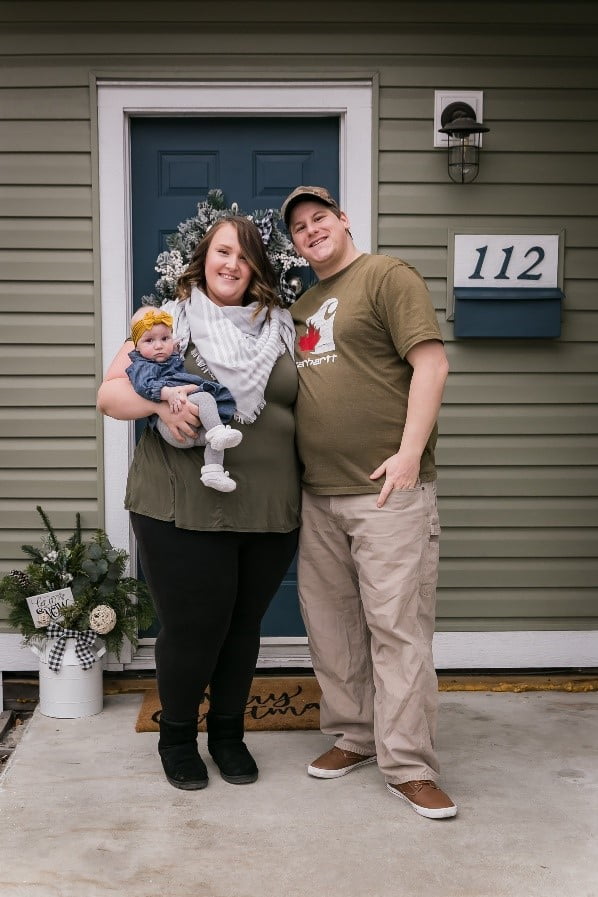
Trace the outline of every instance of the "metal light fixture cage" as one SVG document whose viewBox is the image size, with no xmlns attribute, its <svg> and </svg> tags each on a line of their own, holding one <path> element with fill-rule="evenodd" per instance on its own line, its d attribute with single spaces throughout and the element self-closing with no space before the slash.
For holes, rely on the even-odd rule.
<svg viewBox="0 0 598 897">
<path fill-rule="evenodd" d="M 442 126 L 438 131 L 448 135 L 448 169 L 451 180 L 457 183 L 469 183 L 475 180 L 479 171 L 479 149 L 480 135 L 491 130 L 481 122 L 477 121 L 474 109 L 468 104 L 462 101 L 457 101 L 446 106 L 441 115 L 441 122 Z"/>
</svg>

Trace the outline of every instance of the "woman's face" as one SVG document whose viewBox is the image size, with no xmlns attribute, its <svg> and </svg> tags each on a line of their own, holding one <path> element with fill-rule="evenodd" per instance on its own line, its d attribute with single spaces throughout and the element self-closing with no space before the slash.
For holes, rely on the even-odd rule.
<svg viewBox="0 0 598 897">
<path fill-rule="evenodd" d="M 205 261 L 205 272 L 206 292 L 209 298 L 216 304 L 220 306 L 242 305 L 243 299 L 250 283 L 252 276 L 252 271 L 240 246 L 236 228 L 232 223 L 226 223 L 218 228 L 209 246 Z"/>
</svg>

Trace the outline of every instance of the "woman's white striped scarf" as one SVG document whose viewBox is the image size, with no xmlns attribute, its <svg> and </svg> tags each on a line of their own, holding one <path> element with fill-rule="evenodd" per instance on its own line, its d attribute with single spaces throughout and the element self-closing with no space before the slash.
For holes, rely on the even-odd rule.
<svg viewBox="0 0 598 897">
<path fill-rule="evenodd" d="M 202 372 L 210 375 L 229 389 L 237 405 L 235 419 L 243 423 L 253 423 L 265 405 L 264 392 L 273 367 L 279 357 L 287 350 L 293 356 L 295 335 L 293 322 L 289 310 L 280 308 L 272 309 L 268 320 L 266 309 L 261 309 L 256 316 L 257 302 L 244 306 L 218 306 L 195 286 L 188 300 L 180 302 L 169 301 L 161 307 L 174 317 L 174 336 L 179 342 L 179 353 L 184 355 L 190 340 L 194 345 L 193 356 Z"/>
</svg>

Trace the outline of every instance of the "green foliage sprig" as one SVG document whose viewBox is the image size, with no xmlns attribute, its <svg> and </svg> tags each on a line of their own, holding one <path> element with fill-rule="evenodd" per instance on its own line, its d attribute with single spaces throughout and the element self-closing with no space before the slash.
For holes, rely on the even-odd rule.
<svg viewBox="0 0 598 897">
<path fill-rule="evenodd" d="M 64 607 L 60 622 L 63 627 L 83 631 L 90 628 L 90 612 L 99 605 L 110 607 L 116 615 L 116 622 L 112 631 L 101 635 L 108 649 L 119 656 L 125 637 L 136 647 L 138 629 L 148 627 L 153 619 L 153 608 L 145 582 L 125 574 L 129 556 L 125 550 L 114 548 L 103 530 L 97 529 L 89 541 L 82 541 L 80 514 L 76 514 L 75 532 L 64 543 L 60 542 L 45 511 L 38 505 L 37 509 L 45 528 L 41 547 L 22 545 L 22 551 L 31 559 L 24 570 L 14 570 L 0 579 L 0 598 L 9 605 L 9 623 L 22 633 L 25 643 L 44 641 L 46 631 L 35 627 L 27 602 L 28 597 L 60 589 L 71 588 L 75 604 Z"/>
</svg>

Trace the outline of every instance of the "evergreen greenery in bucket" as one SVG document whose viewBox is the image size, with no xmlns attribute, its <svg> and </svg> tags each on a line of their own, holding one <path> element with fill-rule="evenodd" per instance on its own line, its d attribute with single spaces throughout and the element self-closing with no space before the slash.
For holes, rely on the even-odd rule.
<svg viewBox="0 0 598 897">
<path fill-rule="evenodd" d="M 23 545 L 22 550 L 30 560 L 24 570 L 13 570 L 0 580 L 0 599 L 9 605 L 9 623 L 22 633 L 25 644 L 41 643 L 48 637 L 47 626 L 53 636 L 57 627 L 79 633 L 94 633 L 102 638 L 108 650 L 119 656 L 125 638 L 136 647 L 138 629 L 149 627 L 153 618 L 153 608 L 145 583 L 125 574 L 129 557 L 126 551 L 113 547 L 104 531 L 98 528 L 87 542 L 82 537 L 80 517 L 77 513 L 74 532 L 65 542 L 60 541 L 45 511 L 37 505 L 45 530 L 41 546 Z M 49 612 L 32 614 L 30 599 L 36 596 L 42 609 L 46 606 Z M 68 600 L 55 606 L 49 599 L 44 606 L 44 597 L 68 594 Z"/>
</svg>

